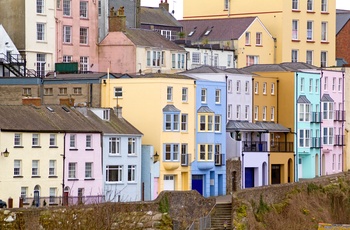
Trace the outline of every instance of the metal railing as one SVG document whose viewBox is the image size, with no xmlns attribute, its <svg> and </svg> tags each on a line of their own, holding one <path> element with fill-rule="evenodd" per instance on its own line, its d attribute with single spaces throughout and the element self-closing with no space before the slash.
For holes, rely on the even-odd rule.
<svg viewBox="0 0 350 230">
<path fill-rule="evenodd" d="M 60 196 L 56 197 L 50 196 L 52 197 L 41 197 L 38 199 L 33 198 L 35 197 L 22 197 L 18 198 L 20 199 L 19 206 L 22 207 L 34 207 L 55 206 L 64 206 L 68 205 L 69 206 L 73 205 L 94 204 L 107 202 L 105 200 L 105 196 L 103 195 L 99 195 L 95 196 L 72 196 L 64 197 Z"/>
<path fill-rule="evenodd" d="M 345 146 L 345 140 L 344 135 L 335 135 L 335 140 L 334 145 L 339 146 Z"/>
<path fill-rule="evenodd" d="M 311 142 L 311 148 L 321 148 L 321 138 L 319 137 L 312 137 Z"/>
<path fill-rule="evenodd" d="M 270 145 L 270 152 L 293 152 L 294 150 L 294 142 L 271 142 Z"/>
<path fill-rule="evenodd" d="M 181 154 L 181 166 L 189 166 L 190 156 L 190 154 Z"/>
<path fill-rule="evenodd" d="M 267 152 L 267 142 L 265 141 L 244 141 L 243 144 L 243 151 L 246 152 Z"/>
<path fill-rule="evenodd" d="M 311 115 L 311 122 L 314 123 L 320 123 L 321 121 L 321 113 L 319 112 L 312 112 Z"/>
<path fill-rule="evenodd" d="M 336 110 L 335 113 L 335 119 L 333 120 L 338 121 L 345 121 L 345 111 L 341 110 Z"/>
</svg>

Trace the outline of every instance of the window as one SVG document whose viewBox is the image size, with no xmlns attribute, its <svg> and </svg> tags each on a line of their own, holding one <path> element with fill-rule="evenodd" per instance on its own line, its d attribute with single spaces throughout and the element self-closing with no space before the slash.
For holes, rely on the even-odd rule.
<svg viewBox="0 0 350 230">
<path fill-rule="evenodd" d="M 167 101 L 169 101 L 169 102 L 173 100 L 172 98 L 173 88 L 174 87 L 169 87 L 168 85 L 167 90 Z"/>
<path fill-rule="evenodd" d="M 207 95 L 207 90 L 204 88 L 202 88 L 201 91 L 201 103 L 206 103 Z"/>
<path fill-rule="evenodd" d="M 256 35 L 256 45 L 262 45 L 262 33 L 261 32 L 257 32 Z"/>
<path fill-rule="evenodd" d="M 107 165 L 106 168 L 106 181 L 111 182 L 122 182 L 122 178 L 123 166 L 121 165 Z"/>
<path fill-rule="evenodd" d="M 170 40 L 172 40 L 172 31 L 170 30 L 162 30 L 160 31 L 161 35 Z"/>
<path fill-rule="evenodd" d="M 39 176 L 39 160 L 32 160 L 32 176 Z"/>
<path fill-rule="evenodd" d="M 246 58 L 246 66 L 249 66 L 255 64 L 259 64 L 259 56 L 247 55 Z"/>
<path fill-rule="evenodd" d="M 91 162 L 85 162 L 85 178 L 92 178 L 92 169 L 93 163 Z"/>
<path fill-rule="evenodd" d="M 328 88 L 328 77 L 325 77 L 324 80 L 324 90 L 326 91 Z"/>
<path fill-rule="evenodd" d="M 259 106 L 255 106 L 254 111 L 254 120 L 258 120 Z"/>
<path fill-rule="evenodd" d="M 309 50 L 307 50 L 306 53 L 306 63 L 312 65 L 313 63 L 313 51 Z"/>
<path fill-rule="evenodd" d="M 49 160 L 49 176 L 56 176 L 56 160 Z"/>
<path fill-rule="evenodd" d="M 205 156 L 206 154 L 205 149 L 206 151 L 205 145 L 200 145 L 199 159 L 201 160 L 205 160 Z"/>
<path fill-rule="evenodd" d="M 117 97 L 120 98 L 124 95 L 123 94 L 122 87 L 115 87 L 114 90 L 114 97 L 117 98 Z"/>
<path fill-rule="evenodd" d="M 203 63 L 204 62 L 203 64 L 205 65 L 208 65 L 208 53 L 204 53 Z"/>
<path fill-rule="evenodd" d="M 313 21 L 307 21 L 307 40 L 313 40 Z"/>
<path fill-rule="evenodd" d="M 182 102 L 187 102 L 188 100 L 188 88 L 184 87 L 182 89 Z"/>
<path fill-rule="evenodd" d="M 327 52 L 325 51 L 321 51 L 321 67 L 327 67 Z"/>
<path fill-rule="evenodd" d="M 80 30 L 80 44 L 86 44 L 84 45 L 88 44 L 88 28 L 84 27 L 81 27 Z"/>
<path fill-rule="evenodd" d="M 228 10 L 229 8 L 229 0 L 224 0 L 224 10 Z"/>
<path fill-rule="evenodd" d="M 333 118 L 333 106 L 334 106 L 333 102 L 325 102 L 321 103 L 323 104 L 323 119 L 328 120 L 326 119 L 332 120 Z"/>
<path fill-rule="evenodd" d="M 37 0 L 36 3 L 36 12 L 39 14 L 43 14 L 44 12 L 44 0 Z"/>
<path fill-rule="evenodd" d="M 23 88 L 23 92 L 22 95 L 25 96 L 31 96 L 31 88 Z"/>
<path fill-rule="evenodd" d="M 44 88 L 44 95 L 53 95 L 53 88 Z"/>
<path fill-rule="evenodd" d="M 246 105 L 245 108 L 245 115 L 244 116 L 245 120 L 248 120 L 249 116 L 249 105 Z"/>
<path fill-rule="evenodd" d="M 63 26 L 63 43 L 71 43 L 71 37 L 72 33 L 71 35 L 72 27 L 70 26 Z M 72 60 L 68 61 L 66 62 L 72 62 L 70 61 Z"/>
<path fill-rule="evenodd" d="M 27 197 L 28 191 L 28 187 L 21 187 L 21 197 L 23 201 L 23 203 L 27 203 Z"/>
<path fill-rule="evenodd" d="M 53 187 L 52 186 L 49 190 L 49 203 L 55 203 L 56 191 L 57 189 Z"/>
<path fill-rule="evenodd" d="M 293 20 L 292 23 L 292 39 L 294 40 L 298 40 L 298 29 L 299 25 L 298 27 L 299 21 L 297 20 Z"/>
<path fill-rule="evenodd" d="M 192 63 L 195 64 L 200 64 L 200 53 L 198 52 L 193 52 L 192 55 Z"/>
<path fill-rule="evenodd" d="M 241 83 L 239 79 L 237 82 L 236 80 L 236 92 L 239 93 L 241 92 Z"/>
<path fill-rule="evenodd" d="M 263 94 L 266 95 L 267 91 L 267 83 L 265 82 L 263 82 Z"/>
<path fill-rule="evenodd" d="M 165 125 L 164 130 L 167 131 L 179 131 L 179 114 L 171 114 L 167 113 L 169 114 L 164 114 L 164 123 Z"/>
<path fill-rule="evenodd" d="M 200 131 L 205 131 L 206 129 L 206 116 L 205 115 L 201 115 L 200 118 Z"/>
<path fill-rule="evenodd" d="M 43 23 L 37 23 L 37 40 L 40 41 L 45 41 L 45 24 Z"/>
<path fill-rule="evenodd" d="M 299 0 L 292 0 L 292 10 L 298 10 L 299 8 Z"/>
<path fill-rule="evenodd" d="M 321 41 L 327 41 L 327 29 L 328 25 L 327 27 L 328 23 L 326 22 L 321 22 Z"/>
<path fill-rule="evenodd" d="M 245 45 L 250 45 L 250 32 L 246 32 L 245 35 Z"/>
<path fill-rule="evenodd" d="M 307 11 L 313 11 L 313 0 L 307 0 Z"/>
<path fill-rule="evenodd" d="M 263 110 L 262 118 L 265 122 L 266 119 L 267 107 L 265 106 L 264 105 Z"/>
<path fill-rule="evenodd" d="M 298 62 L 298 50 L 292 50 L 292 54 L 291 61 L 294 62 Z"/>
<path fill-rule="evenodd" d="M 21 169 L 21 160 L 14 160 L 14 176 L 20 176 L 22 175 L 21 172 L 22 174 Z"/>
<path fill-rule="evenodd" d="M 249 93 L 249 81 L 246 81 L 245 84 L 245 93 Z"/>
<path fill-rule="evenodd" d="M 185 67 L 185 54 L 178 54 L 177 57 L 178 55 L 177 62 L 177 68 L 180 69 L 184 69 Z"/>
<path fill-rule="evenodd" d="M 306 79 L 302 78 L 300 80 L 300 91 L 303 92 L 304 92 L 305 84 L 305 80 Z"/>
<path fill-rule="evenodd" d="M 36 65 L 37 65 L 36 67 L 37 75 L 41 77 L 44 77 L 46 73 L 45 72 L 46 56 L 45 54 L 39 54 L 38 52 L 37 57 L 37 61 Z"/>
<path fill-rule="evenodd" d="M 310 104 L 303 103 L 299 103 L 298 105 L 299 109 L 299 118 L 298 120 L 302 122 L 309 122 L 310 120 Z"/>
<path fill-rule="evenodd" d="M 323 144 L 329 145 L 333 145 L 333 128 L 331 127 L 324 127 L 323 130 Z"/>
<path fill-rule="evenodd" d="M 136 165 L 128 165 L 128 182 L 135 182 L 136 180 Z"/>
<path fill-rule="evenodd" d="M 22 144 L 22 135 L 19 133 L 15 133 L 14 136 L 14 146 L 21 146 Z"/>
<path fill-rule="evenodd" d="M 70 134 L 70 148 L 76 148 L 76 135 L 74 134 Z"/>
<path fill-rule="evenodd" d="M 318 93 L 319 81 L 319 79 L 316 79 L 315 86 L 315 93 Z"/>
<path fill-rule="evenodd" d="M 216 104 L 220 104 L 221 102 L 221 90 L 220 89 L 216 89 L 215 94 L 215 102 Z"/>
<path fill-rule="evenodd" d="M 71 16 L 71 0 L 63 0 L 63 16 Z"/>
<path fill-rule="evenodd" d="M 231 67 L 231 64 L 233 55 L 227 55 L 227 67 Z"/>
<path fill-rule="evenodd" d="M 176 68 L 176 55 L 174 54 L 172 54 L 172 67 L 173 69 Z M 147 66 L 150 66 L 150 57 L 148 51 L 147 54 Z"/>
<path fill-rule="evenodd" d="M 338 81 L 338 91 L 341 92 L 342 90 L 342 78 L 339 78 Z"/>
<path fill-rule="evenodd" d="M 76 177 L 76 165 L 77 163 L 70 162 L 68 165 L 68 178 L 71 179 L 75 179 Z"/>
<path fill-rule="evenodd" d="M 313 87 L 313 79 L 309 79 L 309 91 L 311 94 Z"/>
<path fill-rule="evenodd" d="M 101 0 L 98 0 L 98 16 L 101 16 L 102 12 L 102 5 Z"/>
<path fill-rule="evenodd" d="M 165 161 L 178 161 L 179 159 L 178 155 L 179 153 L 179 144 L 165 144 L 164 149 L 165 147 L 165 158 L 164 156 Z"/>
<path fill-rule="evenodd" d="M 229 104 L 227 110 L 227 118 L 229 119 L 233 118 L 231 117 L 232 115 L 232 106 L 233 105 Z"/>
<path fill-rule="evenodd" d="M 32 134 L 32 146 L 39 146 L 39 136 L 40 138 L 39 134 Z"/>
<path fill-rule="evenodd" d="M 50 134 L 50 138 L 49 143 L 50 146 L 56 146 L 56 134 Z"/>
<path fill-rule="evenodd" d="M 341 169 L 342 155 L 340 153 L 338 156 L 338 170 L 342 170 Z"/>
<path fill-rule="evenodd" d="M 213 145 L 207 145 L 208 159 L 209 160 L 213 160 Z"/>
<path fill-rule="evenodd" d="M 63 61 L 64 63 L 68 63 L 72 62 L 72 56 L 64 55 L 63 57 Z"/>
<path fill-rule="evenodd" d="M 110 114 L 110 110 L 108 109 L 104 109 L 103 112 L 103 120 L 109 120 Z"/>
<path fill-rule="evenodd" d="M 239 105 L 237 105 L 236 110 L 236 119 L 239 120 L 240 118 L 241 110 L 241 106 Z"/>
<path fill-rule="evenodd" d="M 88 2 L 86 1 L 80 1 L 80 18 L 87 18 L 88 16 Z"/>
<path fill-rule="evenodd" d="M 213 116 L 209 115 L 207 117 L 208 121 L 207 128 L 208 126 L 208 131 L 213 131 Z"/>
<path fill-rule="evenodd" d="M 181 131 L 187 131 L 188 127 L 188 123 L 187 125 L 188 119 L 188 115 L 186 114 L 182 114 L 181 117 Z"/>
<path fill-rule="evenodd" d="M 83 72 L 84 73 L 88 71 L 89 69 L 88 57 L 84 56 L 81 56 L 80 59 L 80 64 L 79 62 L 80 66 L 80 72 Z"/>
<path fill-rule="evenodd" d="M 328 6 L 327 1 L 329 0 L 321 0 L 321 12 L 327 12 L 328 10 Z"/>
<path fill-rule="evenodd" d="M 56 0 L 56 5 L 57 9 L 60 9 L 61 7 L 61 0 Z"/>
<path fill-rule="evenodd" d="M 147 66 L 151 66 L 158 67 L 161 65 L 161 51 L 153 51 L 149 50 L 148 52 L 147 50 Z"/>
<path fill-rule="evenodd" d="M 86 135 L 86 147 L 87 149 L 91 149 L 92 147 L 92 135 Z"/>
<path fill-rule="evenodd" d="M 232 80 L 228 80 L 227 87 L 227 91 L 231 93 L 232 91 Z"/>
<path fill-rule="evenodd" d="M 259 93 L 259 82 L 255 82 L 254 87 L 254 93 L 257 94 Z"/>
<path fill-rule="evenodd" d="M 199 147 L 199 160 L 213 160 L 213 145 L 207 144 L 200 144 Z"/>
<path fill-rule="evenodd" d="M 215 132 L 220 132 L 221 130 L 221 115 L 215 115 L 215 119 L 214 117 L 215 121 Z"/>
<path fill-rule="evenodd" d="M 310 130 L 306 129 L 302 129 L 300 130 L 299 131 L 299 146 L 302 147 L 310 147 Z"/>
<path fill-rule="evenodd" d="M 136 155 L 136 138 L 128 138 L 128 154 L 131 155 Z"/>
<path fill-rule="evenodd" d="M 110 137 L 109 140 L 109 154 L 120 154 L 120 138 L 114 137 Z"/>
<path fill-rule="evenodd" d="M 336 79 L 337 78 L 333 77 L 332 82 L 332 90 L 335 91 L 336 91 Z"/>
<path fill-rule="evenodd" d="M 274 121 L 275 108 L 273 105 L 271 108 L 271 118 L 270 116 L 271 121 Z"/>
</svg>

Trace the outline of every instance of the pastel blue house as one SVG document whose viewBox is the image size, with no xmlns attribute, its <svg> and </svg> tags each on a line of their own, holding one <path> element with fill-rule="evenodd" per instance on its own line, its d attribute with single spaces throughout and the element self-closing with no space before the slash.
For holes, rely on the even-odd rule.
<svg viewBox="0 0 350 230">
<path fill-rule="evenodd" d="M 142 158 L 141 162 L 142 170 L 141 174 L 142 192 L 143 195 L 142 200 L 147 201 L 156 199 L 159 193 L 158 188 L 158 184 L 160 171 L 160 163 L 157 158 L 156 160 L 154 149 L 154 147 L 150 145 L 142 145 Z"/>
</svg>

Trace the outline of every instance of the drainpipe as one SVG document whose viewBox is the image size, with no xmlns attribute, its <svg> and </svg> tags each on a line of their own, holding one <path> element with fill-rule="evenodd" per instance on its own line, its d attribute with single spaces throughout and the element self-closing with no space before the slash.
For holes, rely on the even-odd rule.
<svg viewBox="0 0 350 230">
<path fill-rule="evenodd" d="M 323 171 L 322 164 L 323 163 L 321 163 L 323 159 L 322 148 L 322 143 L 321 145 L 322 139 L 321 141 L 322 133 L 322 121 L 319 126 L 320 132 L 319 131 L 320 137 L 320 165 L 319 170 L 320 168 L 320 177 L 322 174 L 322 169 Z M 322 104 L 321 100 L 322 96 L 322 83 L 323 75 L 323 71 L 321 68 L 321 74 L 319 84 L 320 94 L 319 99 L 320 97 L 319 101 L 320 105 L 319 103 L 320 111 L 320 120 L 321 122 L 322 114 Z"/>
<path fill-rule="evenodd" d="M 342 166 L 342 171 L 346 171 L 344 170 L 348 167 L 343 163 L 346 161 L 344 155 L 344 142 L 345 138 L 344 133 L 345 113 L 345 86 L 344 88 L 345 82 L 344 84 L 345 74 L 343 69 L 342 74 L 342 161 L 343 159 Z"/>
<path fill-rule="evenodd" d="M 66 142 L 66 137 L 67 133 L 64 134 L 63 151 L 63 171 L 62 186 L 62 196 L 64 200 L 64 196 L 65 182 L 65 160 L 66 156 L 65 158 Z"/>
<path fill-rule="evenodd" d="M 295 157 L 295 163 L 296 167 L 295 172 L 295 176 L 294 181 L 299 181 L 299 177 L 298 173 L 299 167 L 299 162 L 298 145 L 298 123 L 296 117 L 297 119 L 298 113 L 298 105 L 297 101 L 298 97 L 298 74 L 296 71 L 295 76 L 296 80 L 295 89 L 295 99 L 296 111 L 294 121 L 296 130 L 295 131 L 296 135 L 295 136 L 295 147 L 296 145 L 295 152 L 296 152 Z"/>
<path fill-rule="evenodd" d="M 278 107 L 279 103 L 279 80 L 276 81 L 277 85 L 276 83 L 277 91 L 276 89 L 277 94 L 276 99 L 276 109 L 275 113 L 276 119 L 276 123 L 279 123 L 279 119 L 277 118 L 279 118 L 278 113 L 279 110 L 278 109 L 279 105 Z"/>
</svg>

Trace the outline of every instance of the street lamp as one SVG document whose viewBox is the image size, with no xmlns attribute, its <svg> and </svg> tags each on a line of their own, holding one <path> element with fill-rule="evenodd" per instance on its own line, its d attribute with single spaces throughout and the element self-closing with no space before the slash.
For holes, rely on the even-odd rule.
<svg viewBox="0 0 350 230">
<path fill-rule="evenodd" d="M 9 155 L 9 151 L 8 153 L 7 147 L 4 152 L 1 152 L 1 155 L 5 156 L 3 157 L 8 157 Z"/>
</svg>

